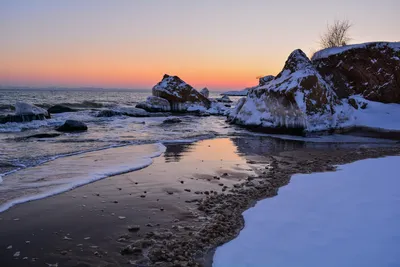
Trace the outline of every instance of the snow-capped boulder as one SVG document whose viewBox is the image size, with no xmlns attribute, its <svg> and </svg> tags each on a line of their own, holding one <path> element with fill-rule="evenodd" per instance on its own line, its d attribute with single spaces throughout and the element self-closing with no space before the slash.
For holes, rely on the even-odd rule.
<svg viewBox="0 0 400 267">
<path fill-rule="evenodd" d="M 283 69 L 274 79 L 267 82 L 264 86 L 260 86 L 250 90 L 245 101 L 241 100 L 238 104 L 236 110 L 232 112 L 230 117 L 233 122 L 238 124 L 260 128 L 264 130 L 301 133 L 305 131 L 313 131 L 326 130 L 337 127 L 338 124 L 348 119 L 351 114 L 351 108 L 346 104 L 342 104 L 332 88 L 322 77 L 314 67 L 311 62 L 301 50 L 295 50 L 288 58 Z"/>
<path fill-rule="evenodd" d="M 27 103 L 21 102 L 17 102 L 15 106 L 15 114 L 11 114 L 3 116 L 0 116 L 0 124 L 2 124 L 10 122 L 29 122 L 35 120 L 43 120 L 50 117 L 49 113 L 46 110 L 36 106 Z"/>
<path fill-rule="evenodd" d="M 276 77 L 272 75 L 268 75 L 260 78 L 259 79 L 259 86 L 263 86 L 264 85 L 268 82 L 274 79 Z"/>
<path fill-rule="evenodd" d="M 353 95 L 362 95 L 365 99 L 385 103 L 400 103 L 400 42 L 393 43 L 381 42 L 343 46 L 345 47 L 330 48 L 316 52 L 312 59 L 314 65 L 324 78 L 332 84 L 337 95 L 341 98 L 346 98 Z"/>
<path fill-rule="evenodd" d="M 146 100 L 145 102 L 142 102 L 136 105 L 136 108 L 140 108 L 150 112 L 166 112 L 171 111 L 171 106 L 168 100 L 165 99 L 160 97 L 154 96 L 149 96 Z"/>
<path fill-rule="evenodd" d="M 236 104 L 236 106 L 232 109 L 228 115 L 228 121 L 229 121 L 233 122 L 246 101 L 246 97 L 242 97 L 244 98 L 240 98 Z"/>
<path fill-rule="evenodd" d="M 170 76 L 166 74 L 163 78 L 162 81 L 153 87 L 152 92 L 153 96 L 159 97 L 165 99 L 170 103 L 171 111 L 182 112 L 189 111 L 190 107 L 197 106 L 201 106 L 207 109 L 210 107 L 210 101 L 191 86 L 183 81 L 177 76 Z"/>
<path fill-rule="evenodd" d="M 233 101 L 228 97 L 230 96 L 224 95 L 220 98 L 216 98 L 216 99 L 218 102 L 227 103 L 232 103 Z"/>
<path fill-rule="evenodd" d="M 208 88 L 204 87 L 206 88 L 203 88 L 200 92 L 200 94 L 207 98 L 209 97 L 209 92 Z"/>
<path fill-rule="evenodd" d="M 47 118 L 48 116 L 49 118 L 49 113 L 45 109 L 23 102 L 17 102 L 15 106 L 15 115 L 22 115 L 20 116 L 29 115 L 42 115 Z"/>
</svg>

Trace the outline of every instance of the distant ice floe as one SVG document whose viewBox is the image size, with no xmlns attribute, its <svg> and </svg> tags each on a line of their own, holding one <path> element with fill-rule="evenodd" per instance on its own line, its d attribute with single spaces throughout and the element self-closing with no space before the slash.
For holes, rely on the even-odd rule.
<svg viewBox="0 0 400 267">
<path fill-rule="evenodd" d="M 244 212 L 245 226 L 236 239 L 217 248 L 214 258 L 213 267 L 241 267 L 245 266 L 260 267 L 268 266 L 275 267 L 286 267 L 290 266 L 303 267 L 353 267 L 400 266 L 400 255 L 398 249 L 400 245 L 400 197 L 398 173 L 398 165 L 400 161 L 400 156 L 376 159 L 368 159 L 345 165 L 339 166 L 338 171 L 332 172 L 294 175 L 288 185 L 280 189 L 276 197 L 260 201 L 252 208 Z"/>
</svg>

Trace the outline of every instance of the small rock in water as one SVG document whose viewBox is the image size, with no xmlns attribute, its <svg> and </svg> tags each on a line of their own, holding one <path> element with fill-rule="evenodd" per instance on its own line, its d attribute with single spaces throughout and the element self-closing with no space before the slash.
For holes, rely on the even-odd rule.
<svg viewBox="0 0 400 267">
<path fill-rule="evenodd" d="M 18 218 L 16 218 L 12 220 L 16 221 L 19 221 L 21 219 Z"/>
<path fill-rule="evenodd" d="M 88 240 L 92 237 L 85 237 L 84 240 Z"/>
<path fill-rule="evenodd" d="M 10 245 L 5 249 L 12 249 L 12 245 Z"/>
<path fill-rule="evenodd" d="M 72 120 L 68 120 L 61 126 L 56 128 L 56 131 L 67 132 L 76 132 L 87 131 L 88 128 L 87 127 L 83 122 Z"/>
<path fill-rule="evenodd" d="M 127 217 L 123 216 L 120 216 L 117 218 L 121 219 L 125 219 Z"/>
<path fill-rule="evenodd" d="M 190 189 L 184 189 L 184 191 L 188 192 L 192 192 L 191 191 Z"/>
<path fill-rule="evenodd" d="M 131 225 L 133 226 L 129 226 L 128 229 L 129 232 L 136 232 L 140 230 L 140 226 L 138 225 Z"/>
<path fill-rule="evenodd" d="M 25 241 L 26 244 L 30 244 L 30 241 Z"/>
<path fill-rule="evenodd" d="M 65 240 L 72 240 L 72 238 L 65 236 L 62 238 Z"/>
<path fill-rule="evenodd" d="M 24 257 L 23 260 L 28 260 L 28 257 Z"/>
<path fill-rule="evenodd" d="M 15 257 L 19 257 L 20 255 L 20 251 L 16 251 L 18 252 L 15 252 L 13 256 Z"/>
<path fill-rule="evenodd" d="M 59 253 L 62 255 L 66 255 L 68 252 L 65 250 L 64 250 Z"/>
<path fill-rule="evenodd" d="M 146 197 L 146 195 L 142 195 L 139 197 L 144 198 Z"/>
</svg>

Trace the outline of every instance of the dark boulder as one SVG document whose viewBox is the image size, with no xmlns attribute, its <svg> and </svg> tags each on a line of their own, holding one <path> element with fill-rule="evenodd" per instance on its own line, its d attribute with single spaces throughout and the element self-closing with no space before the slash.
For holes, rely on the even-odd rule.
<svg viewBox="0 0 400 267">
<path fill-rule="evenodd" d="M 82 122 L 73 120 L 68 120 L 61 126 L 56 128 L 57 131 L 64 132 L 78 132 L 85 131 L 88 129 L 87 125 Z"/>
<path fill-rule="evenodd" d="M 51 107 L 47 110 L 49 113 L 54 114 L 68 112 L 75 112 L 78 110 L 74 109 L 73 109 L 67 106 L 61 105 L 57 105 L 59 104 L 55 105 Z"/>
<path fill-rule="evenodd" d="M 163 123 L 166 124 L 171 124 L 178 123 L 182 122 L 182 120 L 178 118 L 168 118 L 164 120 Z"/>
</svg>

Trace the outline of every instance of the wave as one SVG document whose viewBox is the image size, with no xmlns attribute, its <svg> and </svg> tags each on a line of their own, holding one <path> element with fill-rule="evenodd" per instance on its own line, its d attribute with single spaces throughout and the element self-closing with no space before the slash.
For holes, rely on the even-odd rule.
<svg viewBox="0 0 400 267">
<path fill-rule="evenodd" d="M 0 206 L 0 213 L 16 205 L 35 200 L 41 199 L 68 191 L 80 186 L 102 179 L 113 176 L 131 172 L 144 168 L 152 164 L 154 158 L 159 156 L 166 151 L 166 147 L 160 143 L 155 144 L 140 146 L 128 146 L 117 148 L 110 148 L 108 151 L 104 150 L 101 153 L 93 152 L 85 158 L 80 156 L 61 159 L 57 162 L 26 169 L 20 171 L 12 177 L 9 176 L 3 180 L 0 191 L 11 192 L 15 192 L 19 195 L 7 201 Z M 61 171 L 70 165 L 80 171 L 76 171 L 76 176 L 70 177 Z M 37 194 L 26 196 L 25 190 L 34 188 L 39 191 Z M 106 154 L 113 155 L 107 158 Z M 52 180 L 51 177 L 59 177 Z M 52 175 L 47 174 L 52 173 Z"/>
</svg>

